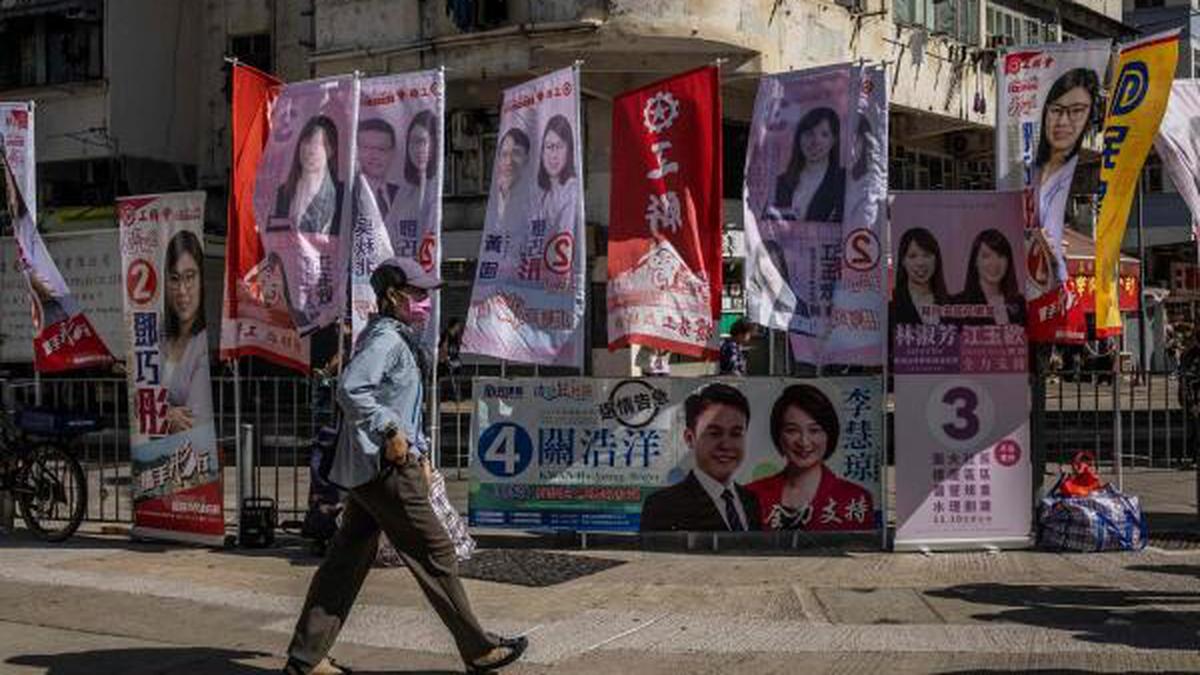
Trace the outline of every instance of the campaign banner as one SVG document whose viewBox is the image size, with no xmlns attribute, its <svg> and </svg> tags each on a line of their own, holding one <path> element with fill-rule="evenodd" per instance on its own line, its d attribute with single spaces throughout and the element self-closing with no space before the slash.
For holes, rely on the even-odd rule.
<svg viewBox="0 0 1200 675">
<path fill-rule="evenodd" d="M 462 351 L 525 363 L 583 367 L 586 275 L 582 139 L 578 69 L 572 66 L 505 90 L 491 184 L 474 285 L 461 347 Z"/>
<path fill-rule="evenodd" d="M 1102 337 L 1120 334 L 1122 321 L 1117 299 L 1117 278 L 1119 258 L 1129 213 L 1145 161 L 1166 109 L 1178 60 L 1179 30 L 1156 34 L 1121 47 L 1115 70 L 1116 74 L 1104 123 L 1102 157 L 1098 191 L 1100 202 L 1096 228 L 1096 335 Z"/>
<path fill-rule="evenodd" d="M 794 360 L 819 365 L 834 363 L 876 366 L 883 364 L 886 329 L 885 273 L 882 242 L 886 218 L 887 178 L 887 88 L 883 66 L 847 64 L 768 76 L 759 83 L 746 160 L 744 214 L 746 251 L 745 286 L 748 319 L 757 324 L 789 332 Z"/>
<path fill-rule="evenodd" d="M 132 497 L 134 505 L 134 535 L 221 545 L 224 539 L 223 491 L 213 412 L 203 280 L 203 244 L 204 192 L 191 192 L 119 198 L 117 206 L 124 276 L 124 298 L 128 351 L 129 426 L 132 461 Z"/>
<path fill-rule="evenodd" d="M 883 445 L 883 395 L 878 378 L 827 378 L 803 381 L 781 378 L 694 379 L 657 377 L 641 379 L 556 378 L 476 379 L 474 386 L 475 413 L 472 417 L 469 511 L 471 525 L 531 529 L 626 531 L 783 531 L 836 532 L 877 530 L 882 524 L 881 472 Z"/>
<path fill-rule="evenodd" d="M 103 343 L 116 353 L 124 353 L 123 281 L 119 248 L 119 232 L 116 228 L 90 231 L 48 234 L 43 238 L 49 257 L 57 262 L 67 287 L 74 290 L 73 294 L 83 312 L 90 320 Z M 34 333 L 30 309 L 29 286 L 16 252 L 16 238 L 0 237 L 0 362 L 33 363 L 34 347 L 28 337 Z"/>
<path fill-rule="evenodd" d="M 1031 463 L 1029 387 L 1026 374 L 995 375 L 965 374 L 959 375 L 897 375 L 895 382 L 896 420 L 905 420 L 895 428 L 896 467 L 895 474 L 896 550 L 971 548 L 989 546 L 1020 547 L 1032 545 L 1032 472 Z"/>
<path fill-rule="evenodd" d="M 283 267 L 277 256 L 267 259 L 256 214 L 255 191 L 258 169 L 268 141 L 272 137 L 273 119 L 279 123 L 276 135 L 280 140 L 293 136 L 298 116 L 291 104 L 282 109 L 274 105 L 283 84 L 275 78 L 243 64 L 234 64 L 232 71 L 232 93 L 231 124 L 233 151 L 226 245 L 226 260 L 220 348 L 221 359 L 228 360 L 243 356 L 258 356 L 306 373 L 310 367 L 310 340 L 299 336 L 292 319 L 284 289 Z"/>
<path fill-rule="evenodd" d="M 381 261 L 396 255 L 414 259 L 435 276 L 440 276 L 442 194 L 444 170 L 444 75 L 441 69 L 362 79 L 356 137 L 358 172 L 354 191 L 353 242 L 351 249 L 351 323 L 354 340 L 376 310 L 374 292 L 370 285 L 370 275 Z M 435 292 L 433 313 L 425 328 L 425 343 L 432 348 L 438 343 L 439 305 Z"/>
<path fill-rule="evenodd" d="M 608 346 L 610 350 L 637 344 L 695 357 L 717 358 L 722 287 L 722 170 L 721 105 L 718 67 L 708 66 L 624 93 L 614 99 L 613 110 L 607 305 Z"/>
<path fill-rule="evenodd" d="M 1028 46 L 1004 53 L 997 77 L 998 94 L 996 136 L 996 189 L 1024 191 L 1027 285 L 1029 339 L 1036 342 L 1079 343 L 1087 337 L 1084 313 L 1070 290 L 1063 235 L 1071 186 L 1084 142 L 1099 129 L 1103 114 L 1103 86 L 1111 52 L 1110 40 L 1074 41 Z"/>
<path fill-rule="evenodd" d="M 1079 304 L 1083 312 L 1090 313 L 1095 312 L 1095 262 L 1093 258 L 1068 258 L 1068 284 L 1072 292 L 1077 295 Z M 1123 311 L 1137 311 L 1140 291 L 1139 277 L 1140 267 L 1138 261 L 1123 259 L 1120 264 L 1119 278 L 1117 283 L 1119 307 Z"/>
<path fill-rule="evenodd" d="M 1193 219 L 1193 238 L 1197 243 L 1197 255 L 1200 260 L 1200 79 L 1181 80 L 1177 79 L 1173 83 L 1167 106 L 1154 142 L 1155 147 L 1172 182 L 1188 206 Z"/>
<path fill-rule="evenodd" d="M 1025 315 L 1022 192 L 895 192 L 891 207 L 895 280 L 893 295 L 895 399 L 896 437 L 897 548 L 1029 545 L 1031 522 L 1030 413 Z"/>
<path fill-rule="evenodd" d="M 3 165 L 2 177 L 5 189 L 4 206 L 11 221 L 16 242 L 16 265 L 22 271 L 27 285 L 33 334 L 34 368 L 40 372 L 59 372 L 112 364 L 113 356 L 72 293 L 46 247 L 37 229 L 36 179 L 35 174 L 36 163 L 33 102 L 20 103 L 0 103 L 0 158 Z"/>
</svg>

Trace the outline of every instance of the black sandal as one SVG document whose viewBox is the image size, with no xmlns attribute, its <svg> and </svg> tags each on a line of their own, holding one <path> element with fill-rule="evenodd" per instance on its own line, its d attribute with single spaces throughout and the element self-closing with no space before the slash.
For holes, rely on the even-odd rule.
<svg viewBox="0 0 1200 675">
<path fill-rule="evenodd" d="M 485 656 L 489 655 L 496 649 L 508 649 L 508 654 L 490 663 L 482 664 L 475 662 L 468 664 L 466 672 L 470 675 L 486 673 L 506 667 L 521 658 L 528 646 L 528 640 L 524 635 L 513 638 L 501 638 L 496 647 Z"/>
</svg>

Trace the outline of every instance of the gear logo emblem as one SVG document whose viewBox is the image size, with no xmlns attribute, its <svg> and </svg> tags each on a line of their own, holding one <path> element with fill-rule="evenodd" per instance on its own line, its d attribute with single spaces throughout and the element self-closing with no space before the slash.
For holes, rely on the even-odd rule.
<svg viewBox="0 0 1200 675">
<path fill-rule="evenodd" d="M 668 91 L 659 91 L 647 101 L 643 110 L 643 124 L 652 133 L 660 133 L 671 127 L 679 114 L 679 101 Z"/>
</svg>

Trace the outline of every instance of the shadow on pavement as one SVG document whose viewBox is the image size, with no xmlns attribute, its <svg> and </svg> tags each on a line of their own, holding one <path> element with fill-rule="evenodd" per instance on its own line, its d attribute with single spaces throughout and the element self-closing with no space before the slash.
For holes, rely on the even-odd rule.
<svg viewBox="0 0 1200 675">
<path fill-rule="evenodd" d="M 965 670 L 937 671 L 942 675 L 998 675 L 1002 673 L 1012 673 L 1017 672 L 1035 675 L 1092 675 L 1098 671 L 1092 670 L 1051 668 L 1041 669 L 1030 669 L 1021 667 L 1009 670 L 995 669 L 982 670 L 973 668 Z M 1157 670 L 1153 671 L 1123 671 L 1125 675 L 1193 675 L 1193 671 L 1170 671 Z"/>
<path fill-rule="evenodd" d="M 0 550 L 73 549 L 117 549 L 151 553 L 160 553 L 183 546 L 191 546 L 184 544 L 161 542 L 135 541 L 124 537 L 106 536 L 99 536 L 77 533 L 65 541 L 58 543 L 48 543 L 34 536 L 23 528 L 18 528 L 14 533 L 0 536 Z"/>
<path fill-rule="evenodd" d="M 1129 566 L 1125 569 L 1132 571 L 1194 577 L 1200 580 L 1200 565 L 1171 564 L 1161 565 L 1138 564 Z"/>
<path fill-rule="evenodd" d="M 972 615 L 976 619 L 990 622 L 1027 625 L 1075 632 L 1076 639 L 1093 643 L 1123 645 L 1141 649 L 1200 650 L 1200 592 L 1131 589 L 1075 585 L 1059 586 L 980 583 L 927 591 L 928 596 L 988 605 L 990 611 Z M 1170 611 L 1170 606 L 1190 606 L 1190 610 Z"/>
<path fill-rule="evenodd" d="M 10 657 L 3 663 L 45 669 L 45 675 L 94 675 L 98 673 L 120 673 L 124 675 L 145 675 L 169 673 L 192 675 L 262 675 L 279 672 L 283 665 L 283 658 L 263 652 L 200 647 L 162 647 L 101 650 L 93 650 L 62 654 L 33 654 Z M 461 671 L 420 669 L 416 670 L 363 670 L 355 668 L 354 672 L 361 675 L 459 675 Z M 277 665 L 251 665 L 242 661 L 255 660 L 261 662 L 268 659 Z"/>
</svg>

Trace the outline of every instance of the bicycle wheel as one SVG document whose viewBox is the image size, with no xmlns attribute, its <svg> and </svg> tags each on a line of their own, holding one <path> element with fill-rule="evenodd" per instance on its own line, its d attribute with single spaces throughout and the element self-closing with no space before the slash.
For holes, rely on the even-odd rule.
<svg viewBox="0 0 1200 675">
<path fill-rule="evenodd" d="M 82 522 L 86 506 L 86 477 L 78 460 L 57 445 L 46 444 L 37 447 L 31 452 L 17 481 L 15 490 L 22 517 L 28 528 L 38 537 L 49 542 L 60 542 L 70 537 Z"/>
</svg>

